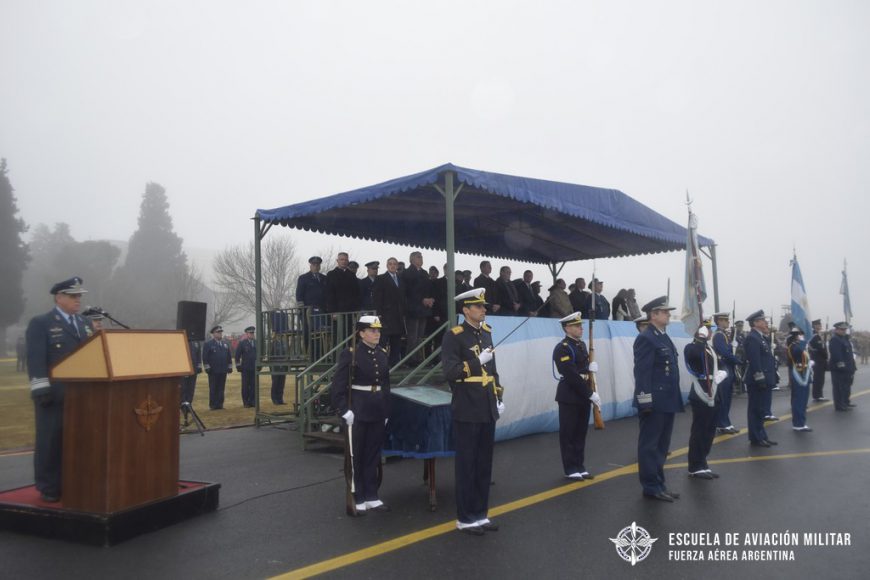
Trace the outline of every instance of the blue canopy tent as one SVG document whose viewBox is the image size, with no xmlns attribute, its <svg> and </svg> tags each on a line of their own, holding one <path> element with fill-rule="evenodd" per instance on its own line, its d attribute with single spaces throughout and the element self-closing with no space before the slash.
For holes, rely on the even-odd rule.
<svg viewBox="0 0 870 580">
<path fill-rule="evenodd" d="M 258 317 L 260 313 L 260 241 L 274 224 L 323 233 L 446 251 L 448 271 L 454 271 L 454 252 L 517 260 L 522 262 L 548 264 L 555 278 L 564 262 L 685 250 L 688 230 L 620 191 L 481 171 L 447 164 L 429 170 L 351 191 L 279 208 L 257 210 L 255 218 L 255 240 Z M 718 311 L 718 296 L 715 245 L 712 239 L 699 236 L 699 245 L 708 249 L 713 265 L 714 301 Z M 454 292 L 454 277 L 447 276 L 449 296 Z M 453 305 L 450 301 L 450 319 L 454 318 Z"/>
</svg>

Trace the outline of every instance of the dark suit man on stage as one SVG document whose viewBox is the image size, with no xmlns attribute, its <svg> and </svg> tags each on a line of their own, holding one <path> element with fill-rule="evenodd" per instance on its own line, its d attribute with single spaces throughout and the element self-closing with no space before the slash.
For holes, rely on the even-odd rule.
<svg viewBox="0 0 870 580">
<path fill-rule="evenodd" d="M 600 405 L 600 397 L 591 387 L 589 374 L 597 371 L 597 363 L 589 361 L 588 350 L 582 340 L 583 327 L 581 313 L 576 312 L 559 320 L 566 335 L 555 347 L 553 353 L 553 362 L 560 376 L 555 398 L 559 409 L 559 440 L 564 474 L 566 478 L 578 480 L 595 478 L 585 469 L 585 444 L 592 405 Z"/>
<path fill-rule="evenodd" d="M 679 493 L 668 491 L 665 483 L 664 466 L 669 448 L 676 413 L 684 411 L 679 382 L 678 353 L 666 330 L 670 317 L 670 311 L 675 309 L 667 304 L 667 297 L 663 296 L 645 305 L 643 309 L 649 316 L 649 326 L 636 337 L 633 347 L 635 388 L 633 404 L 638 410 L 640 426 L 638 441 L 638 459 L 639 477 L 644 497 L 669 502 L 679 498 Z"/>
<path fill-rule="evenodd" d="M 59 360 L 76 349 L 82 341 L 92 333 L 91 327 L 78 313 L 81 308 L 81 295 L 87 291 L 82 287 L 82 278 L 75 277 L 54 285 L 50 292 L 54 297 L 55 307 L 48 313 L 31 318 L 26 332 L 27 360 L 31 397 L 34 401 L 36 436 L 34 455 L 34 467 L 35 487 L 40 492 L 42 501 L 51 503 L 59 501 L 62 493 L 62 469 L 64 385 L 49 379 L 50 370 Z"/>
<path fill-rule="evenodd" d="M 464 322 L 446 332 L 442 344 L 442 360 L 444 372 L 452 392 L 453 437 L 456 444 L 455 469 L 455 481 L 457 512 L 457 527 L 461 532 L 476 535 L 498 530 L 498 525 L 487 518 L 496 422 L 505 408 L 498 395 L 499 382 L 494 357 L 491 331 L 485 323 L 486 305 L 484 288 L 477 288 L 456 296 L 456 300 L 462 307 Z"/>
<path fill-rule="evenodd" d="M 388 350 L 390 368 L 401 360 L 403 339 L 406 333 L 404 318 L 405 303 L 403 283 L 398 273 L 398 260 L 391 256 L 387 261 L 387 272 L 379 276 L 373 286 L 373 304 L 382 325 L 380 342 L 381 346 Z"/>
</svg>

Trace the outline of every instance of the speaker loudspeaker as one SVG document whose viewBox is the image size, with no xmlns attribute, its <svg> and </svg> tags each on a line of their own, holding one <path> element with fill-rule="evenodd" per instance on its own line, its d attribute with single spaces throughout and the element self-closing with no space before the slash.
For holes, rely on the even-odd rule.
<svg viewBox="0 0 870 580">
<path fill-rule="evenodd" d="M 177 311 L 177 324 L 176 328 L 185 330 L 188 340 L 193 341 L 205 341 L 207 307 L 207 303 L 202 302 L 184 301 L 179 301 Z"/>
</svg>

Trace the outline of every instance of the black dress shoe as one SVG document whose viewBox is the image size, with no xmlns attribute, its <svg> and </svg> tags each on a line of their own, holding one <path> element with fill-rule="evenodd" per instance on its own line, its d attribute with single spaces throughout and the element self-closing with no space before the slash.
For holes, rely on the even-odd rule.
<svg viewBox="0 0 870 580">
<path fill-rule="evenodd" d="M 671 496 L 663 492 L 660 492 L 655 494 L 650 494 L 644 493 L 643 495 L 645 498 L 658 500 L 661 501 L 673 503 L 675 499 Z"/>
<path fill-rule="evenodd" d="M 469 527 L 459 528 L 459 531 L 463 533 L 475 536 L 481 536 L 485 533 L 481 526 L 473 526 Z"/>
<path fill-rule="evenodd" d="M 481 529 L 487 532 L 493 532 L 498 531 L 500 526 L 496 523 L 492 521 L 479 525 Z"/>
<path fill-rule="evenodd" d="M 851 403 L 851 402 L 847 404 L 847 407 L 857 407 L 857 404 L 853 403 Z"/>
<path fill-rule="evenodd" d="M 766 442 L 768 445 L 769 446 L 774 446 L 778 445 L 778 442 L 771 440 L 766 440 Z"/>
<path fill-rule="evenodd" d="M 41 501 L 48 503 L 56 503 L 60 501 L 60 496 L 46 493 L 41 493 L 40 496 Z"/>
<path fill-rule="evenodd" d="M 771 445 L 766 441 L 761 440 L 763 441 L 752 441 L 751 440 L 750 445 L 758 447 L 771 447 Z"/>
<path fill-rule="evenodd" d="M 714 479 L 711 473 L 704 471 L 697 472 L 688 474 L 690 478 L 703 479 L 710 480 Z"/>
<path fill-rule="evenodd" d="M 662 493 L 664 493 L 669 496 L 676 500 L 680 498 L 680 493 L 667 490 Z"/>
<path fill-rule="evenodd" d="M 584 472 L 580 475 L 582 475 L 582 479 L 587 480 L 592 480 L 596 477 L 595 476 L 587 472 Z"/>
<path fill-rule="evenodd" d="M 712 476 L 713 479 L 717 479 L 721 477 L 720 476 L 719 474 L 708 469 L 707 472 L 708 474 Z"/>
<path fill-rule="evenodd" d="M 386 504 L 382 504 L 376 507 L 373 507 L 367 508 L 367 512 L 368 511 L 387 512 L 391 512 L 391 508 Z"/>
</svg>

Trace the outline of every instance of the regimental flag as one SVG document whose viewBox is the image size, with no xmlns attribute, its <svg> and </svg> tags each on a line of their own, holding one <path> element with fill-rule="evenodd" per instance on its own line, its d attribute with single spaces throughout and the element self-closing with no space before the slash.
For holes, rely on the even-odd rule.
<svg viewBox="0 0 870 580">
<path fill-rule="evenodd" d="M 840 290 L 840 294 L 843 295 L 843 305 L 845 321 L 849 324 L 851 323 L 852 314 L 849 291 L 846 267 L 846 263 L 844 259 L 844 268 L 842 272 L 842 278 Z"/>
<path fill-rule="evenodd" d="M 791 262 L 792 269 L 791 292 L 791 311 L 793 323 L 802 330 L 806 339 L 812 336 L 810 320 L 811 319 L 807 296 L 799 264 L 795 254 Z"/>
<path fill-rule="evenodd" d="M 686 332 L 692 337 L 701 324 L 702 314 L 702 304 L 707 296 L 700 253 L 697 238 L 697 218 L 689 209 L 689 215 L 686 250 L 685 283 L 685 288 L 681 316 Z"/>
</svg>

